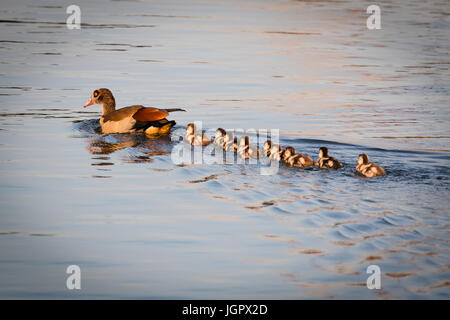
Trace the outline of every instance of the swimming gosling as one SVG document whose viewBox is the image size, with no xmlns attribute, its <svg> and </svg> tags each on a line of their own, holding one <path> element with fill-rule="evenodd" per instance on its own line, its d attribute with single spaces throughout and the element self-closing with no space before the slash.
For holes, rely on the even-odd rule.
<svg viewBox="0 0 450 320">
<path fill-rule="evenodd" d="M 319 166 L 321 168 L 338 169 L 343 167 L 343 166 L 338 160 L 333 157 L 330 157 L 328 153 L 328 149 L 325 147 L 321 147 L 319 150 L 319 158 L 314 164 L 315 166 Z"/>
<path fill-rule="evenodd" d="M 240 138 L 237 152 L 239 156 L 245 159 L 252 158 L 258 158 L 259 156 L 259 150 L 254 146 L 249 143 L 249 136 L 245 136 Z"/>
<path fill-rule="evenodd" d="M 296 153 L 294 148 L 290 146 L 286 147 L 282 154 L 282 157 L 283 161 L 291 166 L 298 167 L 305 167 L 312 166 L 314 163 L 312 158 L 305 154 L 298 154 Z"/>
<path fill-rule="evenodd" d="M 281 155 L 283 151 L 280 145 L 278 144 L 273 144 L 271 140 L 267 140 L 264 145 L 263 150 L 264 155 L 266 155 L 270 159 L 276 161 L 280 161 L 281 159 Z"/>
<path fill-rule="evenodd" d="M 233 152 L 237 152 L 238 148 L 238 142 L 237 137 L 235 137 L 233 132 L 227 132 L 223 139 L 223 150 L 226 151 Z"/>
<path fill-rule="evenodd" d="M 357 161 L 356 171 L 361 174 L 367 177 L 372 177 L 381 176 L 385 175 L 385 170 L 377 164 L 369 162 L 369 159 L 367 154 L 360 154 Z"/>
<path fill-rule="evenodd" d="M 214 142 L 214 145 L 218 146 L 221 148 L 223 148 L 224 144 L 224 138 L 226 134 L 226 131 L 222 128 L 218 128 L 215 133 L 214 139 L 213 144 Z"/>
<path fill-rule="evenodd" d="M 189 123 L 187 126 L 186 130 L 185 139 L 190 145 L 197 146 L 204 146 L 208 145 L 212 142 L 211 141 L 207 136 L 204 130 L 200 133 L 197 132 L 197 129 L 194 123 Z"/>
</svg>

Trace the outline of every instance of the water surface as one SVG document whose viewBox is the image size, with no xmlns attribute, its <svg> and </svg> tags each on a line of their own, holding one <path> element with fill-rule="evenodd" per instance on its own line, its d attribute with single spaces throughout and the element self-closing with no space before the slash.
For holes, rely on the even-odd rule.
<svg viewBox="0 0 450 320">
<path fill-rule="evenodd" d="M 5 1 L 0 11 L 0 150 L 0 298 L 384 298 L 449 298 L 449 118 L 449 74 L 450 5 L 444 1 L 381 1 L 382 30 L 367 30 L 365 8 L 372 3 L 356 1 L 195 1 L 81 1 L 82 30 L 67 30 L 65 5 L 48 1 Z M 172 115 L 177 121 L 176 134 L 192 121 L 202 121 L 205 128 L 280 129 L 280 142 L 316 157 L 318 148 L 325 145 L 346 165 L 341 171 L 299 170 L 281 166 L 276 175 L 261 175 L 258 164 L 175 165 L 170 158 L 176 136 L 153 139 L 138 135 L 100 135 L 96 130 L 100 107 L 81 108 L 93 90 L 100 87 L 111 88 L 119 106 L 138 104 L 168 108 L 181 106 L 189 111 Z M 364 179 L 354 175 L 356 156 L 363 151 L 387 170 L 386 178 Z M 66 266 L 77 263 L 82 269 L 82 291 L 66 290 Z M 382 290 L 366 289 L 366 268 L 373 263 L 382 269 Z"/>
</svg>

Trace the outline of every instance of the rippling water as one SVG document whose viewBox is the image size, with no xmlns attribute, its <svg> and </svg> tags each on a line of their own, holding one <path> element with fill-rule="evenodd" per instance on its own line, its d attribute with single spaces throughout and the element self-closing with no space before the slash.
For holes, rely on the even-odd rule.
<svg viewBox="0 0 450 320">
<path fill-rule="evenodd" d="M 382 30 L 367 30 L 365 10 L 370 2 L 350 1 L 191 1 L 183 3 L 166 1 L 81 1 L 82 30 L 67 30 L 65 6 L 48 1 L 6 1 L 0 11 L 0 149 L 0 298 L 250 298 L 449 298 L 449 166 L 450 74 L 449 69 L 450 5 L 444 1 L 382 1 Z M 318 148 L 324 145 L 346 166 L 339 171 L 280 167 L 276 175 L 260 175 L 260 165 L 220 163 L 215 165 L 173 164 L 170 151 L 177 143 L 175 135 L 154 139 L 139 135 L 100 135 L 98 129 L 99 107 L 81 108 L 95 87 L 110 87 L 120 107 L 136 103 L 167 108 L 183 107 L 189 112 L 172 114 L 178 123 L 173 134 L 183 131 L 188 121 L 202 121 L 205 128 L 280 129 L 280 143 L 317 157 Z M 364 152 L 387 170 L 387 176 L 375 179 L 357 178 L 354 171 L 357 154 Z M 66 290 L 66 266 L 77 263 L 82 269 L 82 291 Z M 381 290 L 366 289 L 366 268 L 373 263 L 382 268 Z"/>
</svg>

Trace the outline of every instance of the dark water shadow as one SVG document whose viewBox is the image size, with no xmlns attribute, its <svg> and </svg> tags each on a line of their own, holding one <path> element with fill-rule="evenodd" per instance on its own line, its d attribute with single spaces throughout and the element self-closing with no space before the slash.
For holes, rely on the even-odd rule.
<svg viewBox="0 0 450 320">
<path fill-rule="evenodd" d="M 114 160 L 110 155 L 121 150 L 127 149 L 126 155 L 119 160 L 123 163 L 141 163 L 152 162 L 154 157 L 170 154 L 174 143 L 171 140 L 169 136 L 148 136 L 142 133 L 116 134 L 103 135 L 97 119 L 73 121 L 74 128 L 80 135 L 74 135 L 73 137 L 86 139 L 87 145 L 86 150 L 93 155 L 92 160 L 94 161 L 91 165 L 96 167 L 98 171 L 108 171 L 107 167 L 115 165 Z M 97 177 L 106 177 L 104 176 L 94 176 Z"/>
</svg>

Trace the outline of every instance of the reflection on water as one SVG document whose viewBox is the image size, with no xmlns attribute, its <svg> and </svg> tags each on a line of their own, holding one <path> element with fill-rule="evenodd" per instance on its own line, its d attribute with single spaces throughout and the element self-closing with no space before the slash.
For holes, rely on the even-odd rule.
<svg viewBox="0 0 450 320">
<path fill-rule="evenodd" d="M 0 227 L 0 298 L 350 298 L 449 298 L 449 275 L 449 114 L 448 5 L 434 1 L 387 1 L 382 4 L 382 30 L 368 31 L 365 25 L 367 5 L 356 1 L 205 2 L 193 0 L 182 6 L 165 2 L 82 1 L 82 30 L 76 31 L 65 29 L 65 7 L 17 0 L 5 3 L 0 14 L 1 35 L 0 132 Z M 188 112 L 174 115 L 177 130 L 183 130 L 188 122 L 202 120 L 205 128 L 281 129 L 280 143 L 317 157 L 318 148 L 324 145 L 346 166 L 341 170 L 295 169 L 281 165 L 276 175 L 260 175 L 260 165 L 228 161 L 210 165 L 187 163 L 176 166 L 171 159 L 172 149 L 179 143 L 174 135 L 155 138 L 137 134 L 103 135 L 99 132 L 100 107 L 80 108 L 92 90 L 99 87 L 112 88 L 119 106 L 141 103 L 149 106 L 185 108 Z M 355 175 L 356 158 L 362 152 L 386 169 L 387 176 L 368 180 Z M 82 267 L 83 291 L 75 293 L 65 290 L 65 268 L 72 263 Z M 373 263 L 382 269 L 382 290 L 366 289 L 366 268 Z M 108 6 L 108 12 L 98 10 L 99 6 Z"/>
</svg>

